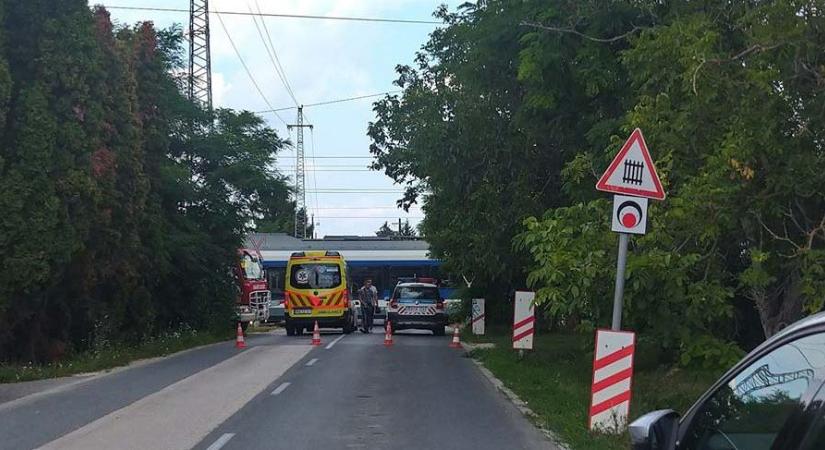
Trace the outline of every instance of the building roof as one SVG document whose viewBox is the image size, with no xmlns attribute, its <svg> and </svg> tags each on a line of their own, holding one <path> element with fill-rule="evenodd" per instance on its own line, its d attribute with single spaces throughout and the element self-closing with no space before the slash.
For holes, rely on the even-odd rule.
<svg viewBox="0 0 825 450">
<path fill-rule="evenodd" d="M 245 239 L 245 245 L 250 248 L 257 248 L 259 243 L 261 251 L 291 251 L 314 250 L 337 250 L 341 251 L 352 250 L 421 250 L 426 251 L 430 249 L 427 242 L 419 238 L 405 239 L 395 239 L 375 237 L 347 236 L 326 236 L 322 239 L 302 240 L 283 233 L 252 233 Z"/>
</svg>

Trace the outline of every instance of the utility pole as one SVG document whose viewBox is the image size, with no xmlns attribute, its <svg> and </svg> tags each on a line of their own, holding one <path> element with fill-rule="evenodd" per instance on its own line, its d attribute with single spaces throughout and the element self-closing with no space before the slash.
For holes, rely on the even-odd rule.
<svg viewBox="0 0 825 450">
<path fill-rule="evenodd" d="M 296 205 L 294 231 L 294 235 L 301 239 L 305 239 L 307 229 L 306 212 L 305 165 L 304 146 L 303 129 L 308 128 L 312 129 L 314 125 L 308 124 L 304 124 L 303 111 L 303 106 L 298 106 L 297 124 L 287 125 L 288 129 L 297 128 L 296 149 L 296 164 L 295 187 Z M 302 225 L 299 225 L 299 217 L 302 211 L 304 216 Z"/>
<path fill-rule="evenodd" d="M 401 238 L 402 236 L 402 223 L 401 218 L 398 218 L 398 227 L 399 231 L 398 232 L 398 237 Z"/>
<path fill-rule="evenodd" d="M 208 0 L 190 0 L 189 43 L 188 96 L 191 101 L 198 103 L 211 111 L 212 107 L 212 94 L 211 69 L 209 15 Z"/>
</svg>

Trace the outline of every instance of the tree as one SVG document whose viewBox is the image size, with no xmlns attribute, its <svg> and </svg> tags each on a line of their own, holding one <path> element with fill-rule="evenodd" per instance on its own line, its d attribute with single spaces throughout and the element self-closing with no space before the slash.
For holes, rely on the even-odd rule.
<svg viewBox="0 0 825 450">
<path fill-rule="evenodd" d="M 373 166 L 407 187 L 401 206 L 422 202 L 425 216 L 420 229 L 431 246 L 431 250 L 457 278 L 466 277 L 491 298 L 506 298 L 514 289 L 526 287 L 527 255 L 513 247 L 513 237 L 521 231 L 524 218 L 541 214 L 545 209 L 568 204 L 571 186 L 561 175 L 565 163 L 587 148 L 601 148 L 600 139 L 607 137 L 624 112 L 622 90 L 625 74 L 616 56 L 625 44 L 620 42 L 607 47 L 562 37 L 567 46 L 546 45 L 554 39 L 520 24 L 523 20 L 540 15 L 567 17 L 580 8 L 580 2 L 532 2 L 488 1 L 464 5 L 454 14 L 441 7 L 436 13 L 447 25 L 433 32 L 417 57 L 415 67 L 399 66 L 396 84 L 403 89 L 403 95 L 390 95 L 375 104 L 376 121 L 370 124 L 371 150 L 375 157 Z M 604 8 L 589 7 L 614 30 L 645 19 L 628 8 L 615 4 Z"/>
<path fill-rule="evenodd" d="M 401 224 L 400 230 L 396 230 L 392 228 L 389 224 L 389 222 L 385 222 L 375 233 L 377 237 L 402 238 L 407 238 L 416 237 L 417 235 L 415 228 L 410 225 L 408 220 L 407 222 Z"/>
<path fill-rule="evenodd" d="M 149 22 L 115 28 L 101 6 L 89 11 L 85 1 L 40 0 L 28 2 L 0 2 L 0 190 L 0 352 L 0 360 L 52 361 L 70 352 L 102 349 L 114 342 L 135 343 L 178 328 L 225 329 L 231 322 L 236 289 L 229 270 L 244 235 L 256 221 L 279 221 L 292 210 L 286 178 L 272 169 L 285 142 L 256 115 L 223 109 L 208 112 L 186 100 L 177 73 L 181 73 L 181 34 L 178 29 L 157 32 Z"/>
<path fill-rule="evenodd" d="M 463 5 L 454 13 L 438 9 L 445 26 L 433 32 L 412 66 L 399 66 L 397 84 L 404 94 L 388 96 L 375 104 L 376 119 L 369 128 L 375 167 L 408 188 L 399 205 L 421 202 L 427 215 L 421 227 L 434 252 L 453 271 L 481 283 L 492 298 L 514 287 L 533 286 L 553 325 L 588 329 L 608 325 L 617 238 L 608 232 L 609 204 L 592 186 L 634 127 L 642 127 L 669 195 L 667 201 L 651 205 L 648 235 L 633 239 L 626 289 L 625 324 L 687 360 L 697 356 L 723 364 L 732 340 L 749 347 L 805 314 L 822 309 L 825 296 L 825 205 L 822 138 L 823 65 L 823 10 L 806 2 L 728 2 L 724 4 L 641 2 L 521 2 L 492 0 Z"/>
</svg>

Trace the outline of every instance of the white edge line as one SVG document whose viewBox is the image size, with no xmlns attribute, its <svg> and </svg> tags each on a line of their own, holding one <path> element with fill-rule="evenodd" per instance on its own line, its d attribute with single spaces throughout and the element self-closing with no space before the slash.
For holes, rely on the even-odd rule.
<svg viewBox="0 0 825 450">
<path fill-rule="evenodd" d="M 314 358 L 305 364 L 307 365 L 305 366 L 311 366 L 315 364 L 318 360 L 318 358 Z"/>
<path fill-rule="evenodd" d="M 345 335 L 341 335 L 341 336 L 337 338 L 328 344 L 325 348 L 326 350 L 330 349 L 338 342 L 345 337 Z"/>
<path fill-rule="evenodd" d="M 277 395 L 283 392 L 290 384 L 289 382 L 284 382 L 275 389 L 271 394 L 272 396 Z"/>
<path fill-rule="evenodd" d="M 206 450 L 219 450 L 236 434 L 232 433 L 226 433 L 221 436 L 211 445 Z"/>
</svg>

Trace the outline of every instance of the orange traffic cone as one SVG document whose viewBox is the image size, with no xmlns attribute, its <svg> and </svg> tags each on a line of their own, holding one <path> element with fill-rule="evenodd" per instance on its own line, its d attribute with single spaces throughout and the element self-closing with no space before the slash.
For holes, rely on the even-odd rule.
<svg viewBox="0 0 825 450">
<path fill-rule="evenodd" d="M 392 328 L 391 323 L 388 319 L 386 325 L 386 330 L 384 342 L 384 345 L 389 347 L 393 345 L 393 343 Z"/>
<path fill-rule="evenodd" d="M 239 322 L 237 327 L 236 338 L 235 348 L 239 349 L 243 349 L 246 348 L 243 331 L 240 322 Z"/>
<path fill-rule="evenodd" d="M 321 344 L 320 332 L 319 328 L 318 323 L 319 322 L 315 321 L 314 330 L 313 332 L 312 343 L 313 346 L 320 346 Z"/>
<path fill-rule="evenodd" d="M 449 347 L 454 348 L 460 348 L 461 346 L 460 344 L 459 329 L 457 325 L 453 325 L 454 331 L 452 341 L 449 346 Z"/>
</svg>

